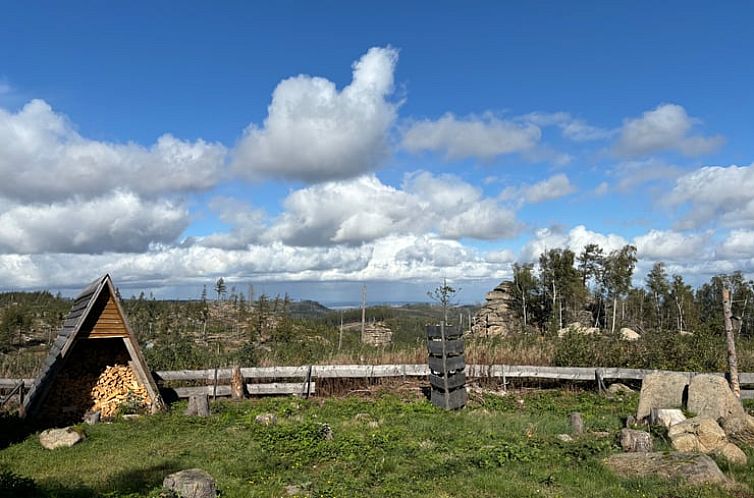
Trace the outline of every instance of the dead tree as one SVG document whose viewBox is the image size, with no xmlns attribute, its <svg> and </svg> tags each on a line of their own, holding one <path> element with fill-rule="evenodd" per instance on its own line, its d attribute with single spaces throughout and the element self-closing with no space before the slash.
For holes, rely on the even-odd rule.
<svg viewBox="0 0 754 498">
<path fill-rule="evenodd" d="M 731 389 L 736 396 L 740 399 L 740 389 L 736 351 L 735 346 L 735 340 L 732 322 L 731 299 L 730 290 L 724 286 L 722 290 L 723 309 L 726 337 L 730 380 L 729 380 Z"/>
</svg>

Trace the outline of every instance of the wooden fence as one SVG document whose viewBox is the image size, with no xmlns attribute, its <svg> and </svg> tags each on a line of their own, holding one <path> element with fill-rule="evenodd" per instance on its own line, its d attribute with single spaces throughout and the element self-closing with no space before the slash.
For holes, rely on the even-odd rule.
<svg viewBox="0 0 754 498">
<path fill-rule="evenodd" d="M 257 395 L 268 394 L 303 394 L 316 392 L 316 379 L 428 378 L 430 371 L 428 364 L 397 364 L 393 365 L 320 365 L 257 367 L 241 368 L 242 377 L 249 380 L 272 380 L 276 382 L 264 383 L 257 382 L 246 384 L 249 394 Z M 613 368 L 532 366 L 518 365 L 466 365 L 466 376 L 468 380 L 491 378 L 500 379 L 505 383 L 509 379 L 533 379 L 575 381 L 640 380 L 656 370 Z M 188 387 L 164 388 L 179 398 L 205 393 L 217 396 L 230 396 L 231 368 L 220 368 L 218 369 L 164 371 L 154 372 L 155 379 L 164 387 L 166 382 L 184 381 L 203 382 L 207 385 Z M 12 390 L 23 380 L 26 390 L 32 385 L 32 379 L 0 379 L 0 391 L 4 392 Z M 754 385 L 754 373 L 741 373 L 739 377 L 741 385 Z M 754 390 L 742 390 L 742 399 L 754 399 Z M 680 372 L 692 377 L 701 372 Z M 295 380 L 297 382 L 277 382 L 284 379 Z M 721 372 L 714 375 L 725 376 Z"/>
</svg>

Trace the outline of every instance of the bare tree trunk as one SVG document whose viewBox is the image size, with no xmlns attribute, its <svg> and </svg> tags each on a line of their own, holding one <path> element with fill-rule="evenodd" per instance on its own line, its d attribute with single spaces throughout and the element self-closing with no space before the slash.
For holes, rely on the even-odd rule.
<svg viewBox="0 0 754 498">
<path fill-rule="evenodd" d="M 749 297 L 747 295 L 746 297 L 743 306 L 740 319 L 739 321 L 739 325 L 738 330 L 736 335 L 740 338 L 742 330 L 746 315 L 746 310 L 748 302 Z"/>
<path fill-rule="evenodd" d="M 364 340 L 366 311 L 366 297 L 367 289 L 365 283 L 362 288 L 362 292 L 361 297 L 362 297 L 361 308 L 362 313 L 361 320 L 361 337 L 362 341 Z"/>
<path fill-rule="evenodd" d="M 558 301 L 559 309 L 559 329 L 562 329 L 563 327 L 563 317 L 562 300 L 560 300 Z"/>
<path fill-rule="evenodd" d="M 616 318 L 617 306 L 617 297 L 614 297 L 613 300 L 612 320 L 611 327 L 611 333 L 614 333 L 615 329 Z"/>
<path fill-rule="evenodd" d="M 643 330 L 644 327 L 643 320 L 643 307 L 645 296 L 645 295 L 642 291 L 641 296 L 640 304 L 639 317 L 639 322 L 640 326 Z"/>
<path fill-rule="evenodd" d="M 654 295 L 655 301 L 656 319 L 656 323 L 659 330 L 662 330 L 664 327 L 664 322 L 660 305 L 659 298 L 659 294 L 655 292 Z"/>
<path fill-rule="evenodd" d="M 557 291 L 555 285 L 555 281 L 553 278 L 552 285 L 552 312 L 553 314 L 555 311 L 556 302 L 557 298 Z M 549 318 L 552 319 L 552 317 Z"/>
<path fill-rule="evenodd" d="M 731 298 L 729 289 L 725 288 L 722 288 L 723 308 L 727 345 L 728 359 L 730 378 L 730 386 L 736 397 L 740 398 L 740 389 L 735 341 L 734 333 L 731 318 L 732 314 L 731 307 Z"/>
<path fill-rule="evenodd" d="M 524 293 L 522 291 L 522 305 L 523 317 L 524 331 L 526 331 L 527 325 L 527 317 L 526 302 L 526 298 Z"/>
<path fill-rule="evenodd" d="M 600 296 L 597 301 L 597 311 L 595 320 L 594 327 L 598 327 L 599 325 L 600 313 L 601 315 L 602 300 L 601 296 Z"/>
<path fill-rule="evenodd" d="M 340 324 L 339 333 L 338 346 L 337 353 L 339 354 L 341 349 L 343 336 L 343 312 L 341 309 L 340 316 Z"/>
</svg>

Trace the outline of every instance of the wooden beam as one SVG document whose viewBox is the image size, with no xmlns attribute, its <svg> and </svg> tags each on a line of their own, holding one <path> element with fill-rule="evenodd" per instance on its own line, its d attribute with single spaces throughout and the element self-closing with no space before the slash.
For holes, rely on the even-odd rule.
<svg viewBox="0 0 754 498">
<path fill-rule="evenodd" d="M 149 378 L 150 373 L 145 370 L 141 361 L 141 359 L 137 354 L 131 342 L 130 337 L 124 337 L 122 340 L 126 347 L 130 357 L 129 365 L 135 372 L 140 382 L 147 390 L 153 404 L 160 402 L 159 396 L 159 392 L 155 392 Z"/>
<path fill-rule="evenodd" d="M 20 379 L 0 378 L 0 389 L 11 389 L 15 387 L 19 382 L 23 380 L 26 388 L 28 389 L 34 381 L 34 379 Z"/>
<path fill-rule="evenodd" d="M 302 395 L 306 393 L 306 383 L 298 382 L 300 383 L 279 383 L 257 384 L 246 384 L 247 394 L 254 395 L 269 395 L 300 394 Z M 179 398 L 186 398 L 193 396 L 204 394 L 211 395 L 213 391 L 214 386 L 197 386 L 193 387 L 181 387 L 172 389 Z M 217 396 L 223 397 L 227 396 L 231 396 L 231 386 L 227 385 L 217 385 Z M 316 383 L 312 381 L 310 391 L 311 394 L 315 393 Z"/>
</svg>

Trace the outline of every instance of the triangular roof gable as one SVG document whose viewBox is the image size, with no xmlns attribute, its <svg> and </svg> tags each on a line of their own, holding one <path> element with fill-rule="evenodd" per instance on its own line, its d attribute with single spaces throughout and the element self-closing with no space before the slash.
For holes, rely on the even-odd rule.
<svg viewBox="0 0 754 498">
<path fill-rule="evenodd" d="M 122 322 L 123 340 L 130 356 L 137 376 L 145 386 L 153 400 L 153 408 L 159 408 L 163 406 L 159 391 L 147 366 L 133 332 L 127 322 L 125 314 L 119 301 L 116 297 L 116 290 L 108 273 L 88 285 L 77 297 L 59 332 L 43 365 L 41 371 L 37 376 L 24 402 L 24 413 L 28 416 L 33 416 L 33 412 L 40 406 L 54 377 L 76 340 L 80 336 L 98 301 L 106 292 L 108 301 L 112 301 L 117 311 L 117 318 Z M 96 321 L 100 317 L 91 316 Z"/>
</svg>

